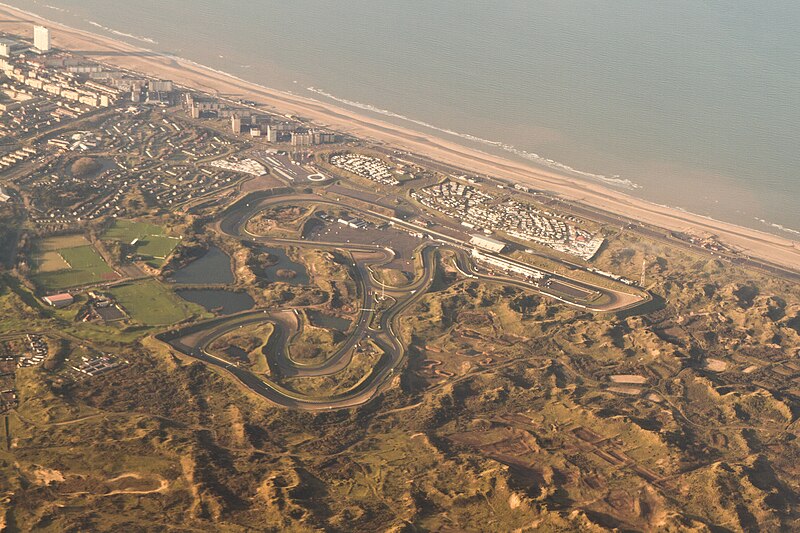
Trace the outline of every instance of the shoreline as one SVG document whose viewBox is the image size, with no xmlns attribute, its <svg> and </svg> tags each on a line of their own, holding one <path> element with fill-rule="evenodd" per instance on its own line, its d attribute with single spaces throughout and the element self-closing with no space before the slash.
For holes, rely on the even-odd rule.
<svg viewBox="0 0 800 533">
<path fill-rule="evenodd" d="M 469 142 L 480 144 L 507 152 L 507 153 L 525 160 L 541 169 L 566 172 L 568 176 L 590 180 L 610 186 L 630 190 L 639 189 L 643 187 L 629 179 L 624 179 L 617 176 L 611 176 L 580 170 L 561 162 L 549 159 L 507 143 L 483 138 L 472 134 L 459 132 L 448 128 L 439 126 L 385 109 L 379 108 L 373 105 L 338 97 L 321 89 L 312 86 L 306 88 L 306 90 L 347 107 L 359 109 L 364 111 L 409 123 L 438 133 L 460 138 Z"/>
<path fill-rule="evenodd" d="M 28 37 L 32 34 L 31 22 L 47 24 L 55 30 L 52 35 L 54 46 L 114 66 L 168 79 L 187 87 L 231 97 L 249 99 L 265 104 L 278 112 L 295 114 L 312 122 L 368 141 L 404 150 L 427 158 L 470 170 L 475 173 L 498 177 L 557 194 L 563 198 L 647 223 L 670 231 L 691 232 L 699 235 L 714 234 L 723 242 L 742 253 L 795 270 L 800 266 L 800 242 L 780 236 L 637 198 L 590 179 L 561 174 L 554 170 L 541 168 L 534 163 L 519 162 L 378 119 L 329 103 L 260 85 L 189 60 L 149 50 L 114 39 L 64 25 L 1 3 L 0 11 L 6 16 L 1 30 Z"/>
</svg>

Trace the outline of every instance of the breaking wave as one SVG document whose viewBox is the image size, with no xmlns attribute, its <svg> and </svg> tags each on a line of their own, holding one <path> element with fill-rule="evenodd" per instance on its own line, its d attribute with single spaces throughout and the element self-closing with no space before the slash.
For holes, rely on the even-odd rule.
<svg viewBox="0 0 800 533">
<path fill-rule="evenodd" d="M 115 35 L 132 39 L 150 44 L 158 44 L 158 42 L 150 38 L 135 35 L 118 31 L 108 27 L 102 25 L 94 21 L 86 20 L 87 23 Z"/>
<path fill-rule="evenodd" d="M 784 232 L 792 234 L 800 237 L 800 230 L 798 230 L 784 226 L 780 224 L 770 222 L 762 218 L 755 217 L 755 219 L 761 223 Z"/>
<path fill-rule="evenodd" d="M 349 106 L 405 121 L 436 131 L 503 150 L 533 162 L 539 165 L 571 174 L 603 182 L 607 184 L 628 189 L 640 189 L 641 185 L 617 175 L 609 176 L 579 170 L 563 163 L 546 158 L 535 153 L 526 151 L 510 144 L 482 138 L 477 136 L 444 128 L 371 105 L 338 97 L 315 87 L 307 87 L 308 91 Z"/>
</svg>

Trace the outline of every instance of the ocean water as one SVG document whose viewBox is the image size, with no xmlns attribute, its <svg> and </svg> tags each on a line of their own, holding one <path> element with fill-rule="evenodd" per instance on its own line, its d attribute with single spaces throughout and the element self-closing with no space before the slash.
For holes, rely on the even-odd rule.
<svg viewBox="0 0 800 533">
<path fill-rule="evenodd" d="M 328 100 L 489 151 L 572 172 L 587 179 L 600 180 L 650 201 L 800 239 L 800 34 L 800 3 L 787 0 L 756 1 L 686 0 L 647 3 L 640 0 L 484 0 L 389 1 L 385 0 L 223 0 L 2 0 L 8 4 L 66 24 L 195 61 L 274 88 Z"/>
</svg>

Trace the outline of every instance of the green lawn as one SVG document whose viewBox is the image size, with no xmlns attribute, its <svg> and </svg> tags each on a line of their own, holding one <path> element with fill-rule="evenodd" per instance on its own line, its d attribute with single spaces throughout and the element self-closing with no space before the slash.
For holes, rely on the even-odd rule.
<svg viewBox="0 0 800 533">
<path fill-rule="evenodd" d="M 127 220 L 117 219 L 109 229 L 103 234 L 102 238 L 109 240 L 117 240 L 129 243 L 135 239 L 151 235 L 158 236 L 163 235 L 164 231 L 162 227 L 158 225 L 150 223 Z"/>
<path fill-rule="evenodd" d="M 119 303 L 130 315 L 136 321 L 149 326 L 169 325 L 184 320 L 196 312 L 201 313 L 202 309 L 182 300 L 165 285 L 155 280 L 149 280 L 113 287 L 110 291 Z"/>
<path fill-rule="evenodd" d="M 139 242 L 137 248 L 138 254 L 147 255 L 157 258 L 164 258 L 169 255 L 180 242 L 180 239 L 166 236 L 145 236 Z"/>
<path fill-rule="evenodd" d="M 117 219 L 114 223 L 103 235 L 103 240 L 114 240 L 129 244 L 137 238 L 136 253 L 142 256 L 152 258 L 147 263 L 158 269 L 163 265 L 163 261 L 177 246 L 180 242 L 179 238 L 171 237 L 164 235 L 164 230 L 161 226 L 151 223 Z"/>
<path fill-rule="evenodd" d="M 51 272 L 40 272 L 32 277 L 40 285 L 49 290 L 55 290 L 104 281 L 111 281 L 117 279 L 118 275 L 114 272 L 92 246 L 80 246 L 58 250 L 60 254 L 68 264 L 70 268 Z"/>
</svg>

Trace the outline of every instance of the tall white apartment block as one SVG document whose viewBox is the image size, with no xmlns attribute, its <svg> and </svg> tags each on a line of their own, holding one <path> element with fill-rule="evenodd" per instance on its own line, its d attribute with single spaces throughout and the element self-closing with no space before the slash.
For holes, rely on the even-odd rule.
<svg viewBox="0 0 800 533">
<path fill-rule="evenodd" d="M 46 52 L 50 51 L 51 47 L 50 42 L 50 33 L 48 28 L 41 26 L 34 26 L 34 47 L 40 52 Z"/>
</svg>

